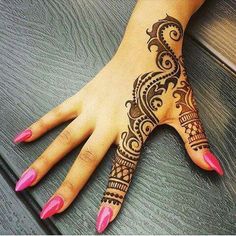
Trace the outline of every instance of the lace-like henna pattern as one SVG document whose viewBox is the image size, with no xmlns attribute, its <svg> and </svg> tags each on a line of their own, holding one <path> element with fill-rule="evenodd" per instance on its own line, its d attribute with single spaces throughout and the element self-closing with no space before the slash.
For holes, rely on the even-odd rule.
<svg viewBox="0 0 236 236">
<path fill-rule="evenodd" d="M 196 105 L 196 103 L 193 96 L 191 87 L 187 81 L 182 81 L 179 83 L 183 86 L 177 88 L 173 94 L 174 97 L 179 99 L 176 102 L 176 106 L 177 108 L 181 108 L 181 111 L 179 117 L 179 121 L 181 125 L 181 126 L 185 128 L 185 133 L 189 134 L 188 135 L 188 142 L 192 148 L 196 151 L 203 148 L 209 148 L 209 147 L 205 134 L 203 127 L 199 119 L 198 115 L 198 111 Z"/>
<path fill-rule="evenodd" d="M 146 32 L 150 37 L 147 43 L 149 51 L 153 51 L 153 48 L 156 49 L 157 54 L 156 58 L 157 72 L 150 72 L 140 75 L 135 81 L 133 87 L 132 100 L 128 100 L 125 105 L 129 109 L 127 114 L 129 119 L 128 131 L 122 133 L 121 138 L 121 144 L 118 146 L 116 155 L 113 161 L 113 166 L 109 177 L 108 188 L 110 192 L 117 190 L 121 191 L 123 195 L 127 190 L 136 166 L 140 153 L 141 147 L 148 136 L 157 125 L 159 121 L 157 114 L 158 109 L 163 105 L 162 94 L 166 93 L 169 88 L 173 89 L 177 83 L 181 73 L 181 66 L 179 60 L 170 46 L 170 42 L 172 43 L 180 41 L 183 36 L 183 30 L 179 21 L 167 15 L 166 17 L 153 25 L 151 31 L 147 30 Z M 101 202 L 112 202 L 117 205 L 117 201 L 123 201 L 123 198 L 119 200 L 113 196 L 106 197 L 108 192 L 106 192 Z"/>
</svg>

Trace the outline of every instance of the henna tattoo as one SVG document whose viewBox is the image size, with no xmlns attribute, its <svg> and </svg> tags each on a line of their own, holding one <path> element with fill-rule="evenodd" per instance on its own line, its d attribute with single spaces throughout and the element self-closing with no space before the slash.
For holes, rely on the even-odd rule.
<svg viewBox="0 0 236 236">
<path fill-rule="evenodd" d="M 156 62 L 157 70 L 156 72 L 150 72 L 140 75 L 135 81 L 133 87 L 132 100 L 128 100 L 125 105 L 129 107 L 128 114 L 129 121 L 128 130 L 121 134 L 121 143 L 118 147 L 116 155 L 113 162 L 113 166 L 109 177 L 108 188 L 117 190 L 125 193 L 127 190 L 136 166 L 140 153 L 141 147 L 148 136 L 157 125 L 159 121 L 157 114 L 158 109 L 163 106 L 162 95 L 171 87 L 173 90 L 177 83 L 181 73 L 181 66 L 179 60 L 170 45 L 181 40 L 183 36 L 183 30 L 180 22 L 176 19 L 167 15 L 166 17 L 153 25 L 150 31 L 147 29 L 146 33 L 150 37 L 147 43 L 148 49 L 151 52 L 153 48 L 157 48 Z M 104 195 L 102 201 L 117 204 L 119 200 L 110 195 L 108 197 Z"/>
<path fill-rule="evenodd" d="M 123 196 L 116 193 L 108 192 L 109 191 L 105 192 L 104 191 L 104 196 L 102 200 L 101 201 L 101 202 L 105 202 L 112 203 L 115 205 L 120 205 L 123 198 Z"/>
<path fill-rule="evenodd" d="M 193 96 L 191 87 L 187 81 L 182 81 L 179 83 L 183 86 L 177 88 L 173 94 L 174 98 L 179 98 L 176 102 L 176 106 L 177 108 L 181 108 L 181 111 L 179 117 L 179 121 L 181 126 L 185 128 L 185 133 L 189 134 L 188 135 L 188 142 L 192 148 L 196 151 L 203 148 L 209 148 L 209 147 L 204 130 L 204 129 L 199 119 L 198 112 L 196 105 L 196 103 Z"/>
<path fill-rule="evenodd" d="M 117 198 L 123 199 L 123 196 L 116 193 L 106 192 L 103 194 L 109 196 L 109 195 L 113 197 L 113 196 Z"/>
<path fill-rule="evenodd" d="M 160 121 L 158 115 L 159 108 L 165 105 L 162 99 L 162 95 L 170 89 L 173 90 L 172 96 L 177 99 L 176 104 L 176 108 L 181 110 L 179 116 L 180 125 L 185 128 L 185 131 L 188 135 L 188 141 L 193 150 L 197 150 L 208 147 L 208 145 L 203 128 L 199 119 L 195 101 L 192 94 L 192 90 L 186 79 L 186 73 L 182 55 L 177 57 L 172 47 L 175 42 L 179 42 L 183 36 L 183 30 L 180 22 L 176 19 L 167 15 L 164 19 L 160 20 L 152 26 L 151 30 L 145 31 L 149 37 L 147 44 L 148 49 L 151 53 L 156 47 L 156 61 L 157 71 L 145 73 L 139 76 L 135 81 L 133 86 L 132 99 L 127 101 L 125 105 L 128 107 L 128 116 L 129 122 L 127 131 L 121 133 L 121 142 L 117 149 L 116 155 L 113 161 L 112 169 L 109 176 L 109 180 L 107 188 L 113 190 L 120 192 L 124 195 L 127 191 L 139 157 L 141 148 L 146 139 Z M 122 195 L 113 193 L 106 191 L 101 202 L 112 203 L 116 205 L 120 205 L 123 199 Z M 180 81 L 180 76 L 184 76 L 184 80 Z M 181 86 L 176 86 L 178 84 Z"/>
<path fill-rule="evenodd" d="M 101 201 L 102 202 L 108 203 L 106 202 L 111 203 L 113 203 L 115 205 L 120 205 L 121 203 L 122 202 L 118 200 L 113 198 L 109 198 L 104 196 Z"/>
</svg>

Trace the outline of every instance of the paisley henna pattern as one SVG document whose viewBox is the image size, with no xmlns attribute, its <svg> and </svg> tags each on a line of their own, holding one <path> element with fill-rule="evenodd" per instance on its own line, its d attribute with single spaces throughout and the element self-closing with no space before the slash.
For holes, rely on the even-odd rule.
<svg viewBox="0 0 236 236">
<path fill-rule="evenodd" d="M 188 142 L 192 148 L 196 151 L 203 148 L 209 148 L 209 147 L 205 134 L 203 127 L 199 119 L 198 112 L 195 100 L 193 96 L 191 87 L 187 81 L 186 79 L 186 81 L 182 81 L 180 82 L 181 86 L 177 88 L 173 94 L 174 97 L 179 99 L 176 102 L 176 106 L 177 108 L 181 108 L 181 111 L 179 117 L 179 121 L 181 126 L 185 128 L 185 133 L 188 134 Z"/>
<path fill-rule="evenodd" d="M 167 15 L 164 19 L 160 20 L 152 26 L 152 29 L 146 31 L 147 35 L 150 37 L 147 43 L 148 49 L 151 52 L 157 52 L 156 61 L 157 71 L 153 72 L 149 72 L 141 75 L 134 81 L 132 96 L 133 96 L 132 100 L 128 100 L 125 105 L 128 109 L 129 126 L 127 130 L 121 134 L 121 142 L 117 149 L 116 155 L 113 161 L 112 169 L 110 173 L 108 185 L 107 187 L 109 192 L 105 192 L 102 202 L 107 202 L 119 205 L 124 200 L 115 197 L 109 193 L 117 192 L 123 195 L 126 193 L 140 155 L 140 151 L 143 144 L 148 136 L 159 123 L 158 113 L 159 107 L 166 105 L 163 104 L 162 95 L 170 89 L 173 90 L 177 84 L 181 74 L 185 75 L 182 56 L 177 57 L 170 45 L 174 45 L 182 39 L 183 35 L 183 30 L 180 22 L 176 19 Z M 194 123 L 192 129 L 201 127 L 198 123 Z M 197 138 L 192 130 L 190 140 Z M 184 107 L 182 104 L 176 105 Z M 179 90 L 175 91 L 177 95 Z"/>
</svg>

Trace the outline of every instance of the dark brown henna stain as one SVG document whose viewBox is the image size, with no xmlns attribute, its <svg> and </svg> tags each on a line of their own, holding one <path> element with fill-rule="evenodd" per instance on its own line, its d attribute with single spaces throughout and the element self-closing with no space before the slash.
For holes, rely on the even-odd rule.
<svg viewBox="0 0 236 236">
<path fill-rule="evenodd" d="M 108 191 L 103 194 L 109 196 L 113 197 L 113 196 L 117 198 L 123 199 L 123 196 L 116 193 L 108 192 Z"/>
<path fill-rule="evenodd" d="M 159 21 L 153 25 L 151 31 L 147 30 L 146 32 L 150 37 L 147 43 L 149 51 L 156 47 L 157 56 L 156 57 L 157 72 L 149 72 L 139 76 L 135 81 L 133 87 L 132 100 L 128 100 L 125 105 L 129 107 L 128 116 L 129 120 L 128 131 L 122 133 L 121 137 L 122 143 L 118 146 L 116 155 L 113 161 L 113 166 L 109 177 L 108 188 L 118 190 L 124 193 L 127 191 L 139 157 L 141 148 L 147 137 L 158 124 L 159 120 L 157 114 L 158 109 L 164 105 L 161 96 L 171 87 L 173 90 L 177 83 L 181 73 L 181 66 L 179 60 L 170 46 L 168 42 L 179 42 L 183 36 L 183 30 L 179 21 L 167 15 L 166 18 Z M 104 195 L 102 202 L 117 204 L 119 200 L 113 196 L 108 197 Z"/>
<path fill-rule="evenodd" d="M 109 198 L 104 196 L 105 197 L 103 197 L 101 202 L 109 203 L 109 204 L 113 203 L 115 205 L 120 205 L 121 203 L 122 202 L 118 200 L 113 198 Z"/>
<path fill-rule="evenodd" d="M 181 126 L 185 128 L 185 133 L 188 134 L 188 142 L 192 148 L 196 151 L 203 148 L 209 148 L 209 147 L 203 127 L 199 119 L 198 111 L 196 105 L 195 98 L 194 100 L 192 89 L 188 82 L 187 81 L 182 81 L 179 83 L 183 86 L 177 88 L 173 94 L 174 97 L 179 99 L 176 102 L 176 108 L 181 108 L 181 111 L 179 117 L 179 121 Z"/>
<path fill-rule="evenodd" d="M 123 196 L 116 193 L 108 192 L 108 191 L 104 193 L 104 196 L 102 200 L 101 201 L 101 202 L 105 202 L 112 203 L 115 205 L 120 205 L 122 200 L 123 200 Z"/>
</svg>

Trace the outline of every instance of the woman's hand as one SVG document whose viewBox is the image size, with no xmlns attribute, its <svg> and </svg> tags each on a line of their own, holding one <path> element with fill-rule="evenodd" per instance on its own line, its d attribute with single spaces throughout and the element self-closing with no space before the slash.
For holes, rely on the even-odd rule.
<svg viewBox="0 0 236 236">
<path fill-rule="evenodd" d="M 210 151 L 206 136 L 199 118 L 191 87 L 187 80 L 181 53 L 182 49 L 182 42 L 184 29 L 180 21 L 168 15 L 166 17 L 148 26 L 146 33 L 143 29 L 138 32 L 141 36 L 137 38 L 130 35 L 138 33 L 132 27 L 133 21 L 129 24 L 126 35 L 118 51 L 114 57 L 92 81 L 76 94 L 48 113 L 15 138 L 15 142 L 30 142 L 35 140 L 51 129 L 65 121 L 73 120 L 52 143 L 31 165 L 24 173 L 16 185 L 16 192 L 37 184 L 46 173 L 69 152 L 87 138 L 88 138 L 76 160 L 62 184 L 44 207 L 40 215 L 42 219 L 46 218 L 63 211 L 68 207 L 83 187 L 110 147 L 114 143 L 118 145 L 117 151 L 112 166 L 107 188 L 103 196 L 97 220 L 97 232 L 102 232 L 118 213 L 123 202 L 140 155 L 141 148 L 148 136 L 158 125 L 167 124 L 173 126 L 180 134 L 185 144 L 188 153 L 192 160 L 200 167 L 206 170 L 215 170 L 222 176 L 223 171 L 215 156 Z"/>
</svg>

